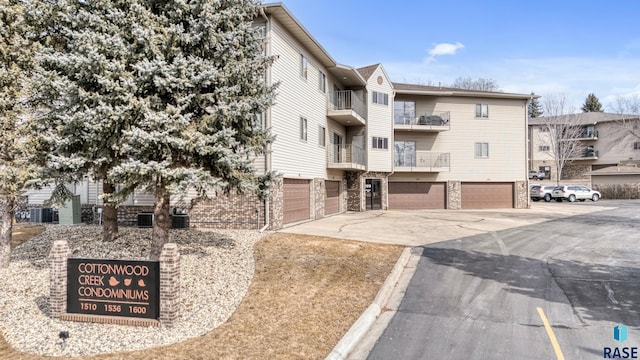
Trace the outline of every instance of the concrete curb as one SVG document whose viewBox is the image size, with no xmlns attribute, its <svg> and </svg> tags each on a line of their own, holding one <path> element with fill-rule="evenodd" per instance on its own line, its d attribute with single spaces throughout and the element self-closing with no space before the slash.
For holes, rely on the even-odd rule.
<svg viewBox="0 0 640 360">
<path fill-rule="evenodd" d="M 351 327 L 326 358 L 326 360 L 344 360 L 368 331 L 378 318 L 390 297 L 412 254 L 410 247 L 405 247 L 402 253 L 391 272 L 386 279 L 373 302 L 360 316 Z"/>
</svg>

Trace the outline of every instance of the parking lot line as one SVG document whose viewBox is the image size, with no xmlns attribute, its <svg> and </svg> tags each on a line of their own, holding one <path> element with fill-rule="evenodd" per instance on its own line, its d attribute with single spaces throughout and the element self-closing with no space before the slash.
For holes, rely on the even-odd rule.
<svg viewBox="0 0 640 360">
<path fill-rule="evenodd" d="M 541 318 L 551 342 L 555 352 L 558 360 L 564 360 L 564 357 L 557 340 L 547 319 L 542 309 L 543 308 L 537 307 L 537 309 L 538 313 Z"/>
</svg>

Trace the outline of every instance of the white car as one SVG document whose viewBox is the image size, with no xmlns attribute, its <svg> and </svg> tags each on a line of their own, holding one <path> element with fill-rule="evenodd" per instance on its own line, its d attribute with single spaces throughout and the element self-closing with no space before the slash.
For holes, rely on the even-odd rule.
<svg viewBox="0 0 640 360">
<path fill-rule="evenodd" d="M 555 187 L 551 194 L 552 197 L 558 202 L 562 202 L 563 200 L 567 200 L 570 202 L 575 202 L 576 200 L 583 201 L 589 199 L 593 201 L 598 201 L 601 197 L 600 192 L 591 189 L 585 186 L 581 185 L 565 185 Z"/>
</svg>

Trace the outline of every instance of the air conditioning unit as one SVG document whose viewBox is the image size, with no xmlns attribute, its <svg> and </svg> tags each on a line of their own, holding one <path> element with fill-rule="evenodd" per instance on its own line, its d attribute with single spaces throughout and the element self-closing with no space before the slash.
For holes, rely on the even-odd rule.
<svg viewBox="0 0 640 360">
<path fill-rule="evenodd" d="M 153 213 L 138 213 L 137 216 L 137 226 L 143 228 L 149 228 L 153 226 Z"/>
<path fill-rule="evenodd" d="M 34 208 L 30 209 L 30 222 L 35 223 L 51 223 L 53 220 L 53 210 L 50 208 Z"/>
<path fill-rule="evenodd" d="M 189 228 L 189 217 L 188 215 L 178 214 L 175 214 L 171 215 L 171 220 L 172 228 L 176 229 L 185 228 Z"/>
</svg>

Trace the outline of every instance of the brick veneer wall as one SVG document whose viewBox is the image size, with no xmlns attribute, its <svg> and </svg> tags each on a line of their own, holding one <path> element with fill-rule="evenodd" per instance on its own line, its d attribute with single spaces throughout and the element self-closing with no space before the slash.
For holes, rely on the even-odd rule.
<svg viewBox="0 0 640 360">
<path fill-rule="evenodd" d="M 191 208 L 185 210 L 189 216 L 190 226 L 196 228 L 244 229 L 258 229 L 264 226 L 265 220 L 264 202 L 255 194 L 251 193 L 243 194 L 232 193 L 228 195 L 219 195 L 209 199 L 203 199 L 197 200 Z"/>
<path fill-rule="evenodd" d="M 283 225 L 283 199 L 284 183 L 282 178 L 277 178 L 279 179 L 274 180 L 270 186 L 270 199 L 269 203 L 270 215 L 270 221 L 269 228 L 272 230 L 282 229 Z"/>
<path fill-rule="evenodd" d="M 72 254 L 66 240 L 56 240 L 53 245 L 49 255 L 50 280 L 49 317 L 65 320 L 140 326 L 159 326 L 158 321 L 154 319 L 122 317 L 114 316 L 103 316 L 87 314 L 67 313 L 67 260 Z M 180 297 L 180 257 L 176 243 L 169 243 L 164 245 L 159 261 L 160 275 L 160 286 L 159 293 L 160 309 L 159 320 L 164 326 L 171 327 L 179 317 Z"/>
</svg>

